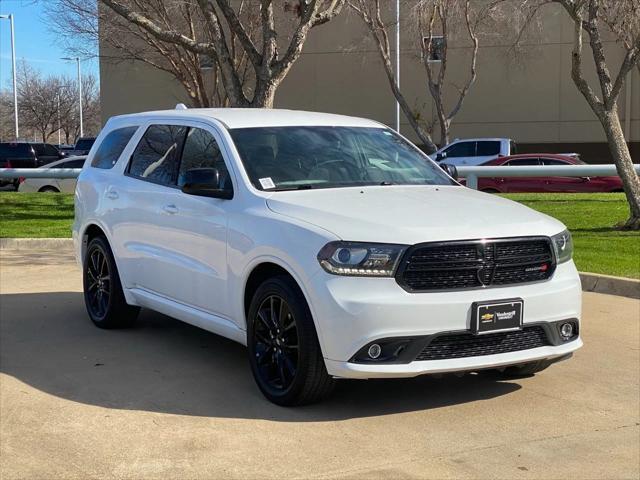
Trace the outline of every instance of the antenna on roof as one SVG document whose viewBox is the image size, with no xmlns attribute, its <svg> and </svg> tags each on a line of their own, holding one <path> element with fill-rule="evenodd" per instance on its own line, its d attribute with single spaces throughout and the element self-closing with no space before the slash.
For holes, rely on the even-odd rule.
<svg viewBox="0 0 640 480">
<path fill-rule="evenodd" d="M 183 103 L 179 103 L 175 106 L 175 110 L 186 110 L 187 108 L 187 106 Z"/>
</svg>

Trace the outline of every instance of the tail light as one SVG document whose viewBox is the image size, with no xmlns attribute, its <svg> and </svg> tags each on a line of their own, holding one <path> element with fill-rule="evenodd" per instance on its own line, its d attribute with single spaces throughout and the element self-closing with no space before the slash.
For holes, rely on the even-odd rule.
<svg viewBox="0 0 640 480">
<path fill-rule="evenodd" d="M 26 178 L 24 177 L 19 177 L 18 182 L 21 184 L 25 182 Z"/>
<path fill-rule="evenodd" d="M 6 167 L 4 168 L 12 168 L 11 162 L 8 159 L 6 162 Z"/>
</svg>

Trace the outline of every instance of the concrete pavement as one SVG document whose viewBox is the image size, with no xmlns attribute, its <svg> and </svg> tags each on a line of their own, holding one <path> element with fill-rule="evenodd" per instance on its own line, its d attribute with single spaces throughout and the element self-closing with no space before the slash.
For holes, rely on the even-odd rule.
<svg viewBox="0 0 640 480">
<path fill-rule="evenodd" d="M 418 378 L 403 380 L 343 381 L 328 402 L 294 410 L 277 407 L 263 399 L 253 382 L 242 346 L 153 312 L 144 311 L 135 329 L 103 332 L 90 325 L 82 303 L 80 273 L 69 254 L 50 252 L 31 254 L 3 250 L 0 257 L 0 478 L 405 478 L 638 478 L 640 459 L 640 300 L 589 293 L 584 293 L 583 348 L 572 358 L 536 376 L 516 381 L 504 381 L 491 374 Z"/>
</svg>

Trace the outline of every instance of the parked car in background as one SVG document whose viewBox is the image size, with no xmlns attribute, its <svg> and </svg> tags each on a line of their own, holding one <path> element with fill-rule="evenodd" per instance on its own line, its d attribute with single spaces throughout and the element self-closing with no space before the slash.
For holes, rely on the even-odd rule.
<svg viewBox="0 0 640 480">
<path fill-rule="evenodd" d="M 46 143 L 28 142 L 2 142 L 0 145 L 0 168 L 36 168 L 58 160 L 66 156 L 54 146 Z M 12 183 L 17 189 L 18 185 L 18 179 L 0 179 L 0 187 Z"/>
<path fill-rule="evenodd" d="M 534 177 L 494 177 L 478 179 L 478 189 L 488 193 L 548 192 L 623 192 L 622 180 L 618 176 L 596 177 L 551 177 L 542 175 Z M 535 166 L 584 165 L 584 162 L 573 156 L 546 154 L 538 154 L 532 153 L 498 158 L 482 165 L 489 166 L 502 166 L 506 168 L 510 166 Z"/>
<path fill-rule="evenodd" d="M 80 137 L 75 144 L 67 154 L 75 156 L 82 155 L 87 155 L 94 143 L 96 138 L 94 137 Z"/>
<path fill-rule="evenodd" d="M 53 192 L 74 193 L 77 180 L 72 178 L 68 179 L 42 178 L 20 178 L 18 192 Z M 86 160 L 86 156 L 76 156 L 63 159 L 38 168 L 38 170 L 56 168 L 82 168 Z"/>
<path fill-rule="evenodd" d="M 459 166 L 470 165 L 479 165 L 498 157 L 512 155 L 517 153 L 516 143 L 512 140 L 507 138 L 474 138 L 470 139 L 457 139 L 452 142 L 431 155 L 436 161 Z"/>
<path fill-rule="evenodd" d="M 423 374 L 493 369 L 507 377 L 532 375 L 569 356 L 580 347 L 581 285 L 572 257 L 571 235 L 561 222 L 517 203 L 462 187 L 415 146 L 379 122 L 345 116 L 286 110 L 226 108 L 165 111 L 113 117 L 105 126 L 80 175 L 75 194 L 74 244 L 78 261 L 82 266 L 85 305 L 90 318 L 100 329 L 129 326 L 144 306 L 245 344 L 256 384 L 268 399 L 282 406 L 310 403 L 328 395 L 337 378 L 411 377 Z"/>
</svg>

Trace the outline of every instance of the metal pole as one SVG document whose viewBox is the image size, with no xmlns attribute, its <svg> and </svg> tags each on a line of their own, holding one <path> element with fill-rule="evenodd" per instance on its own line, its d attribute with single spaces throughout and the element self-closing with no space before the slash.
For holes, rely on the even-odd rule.
<svg viewBox="0 0 640 480">
<path fill-rule="evenodd" d="M 57 96 L 57 109 L 58 129 L 58 147 L 61 143 L 61 131 L 60 133 L 61 128 L 60 109 L 60 94 L 58 89 Z"/>
<path fill-rule="evenodd" d="M 400 0 L 396 0 L 396 81 L 399 90 L 400 88 Z M 395 123 L 397 132 L 400 132 L 400 104 L 396 99 L 396 116 Z"/>
<path fill-rule="evenodd" d="M 18 105 L 17 92 L 17 79 L 16 64 L 15 41 L 14 16 L 12 13 L 7 15 L 0 15 L 0 19 L 9 19 L 10 23 L 11 51 L 12 49 L 12 75 L 13 87 L 14 105 L 14 109 L 15 139 L 18 140 L 19 138 Z"/>
<path fill-rule="evenodd" d="M 80 133 L 80 137 L 84 137 L 83 124 L 83 116 L 82 93 L 82 82 L 81 73 L 80 58 L 78 57 L 76 58 L 77 64 L 78 84 L 79 106 L 79 111 Z"/>
</svg>

